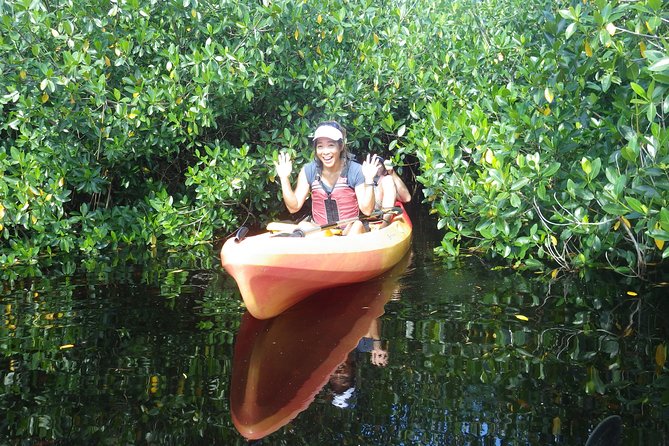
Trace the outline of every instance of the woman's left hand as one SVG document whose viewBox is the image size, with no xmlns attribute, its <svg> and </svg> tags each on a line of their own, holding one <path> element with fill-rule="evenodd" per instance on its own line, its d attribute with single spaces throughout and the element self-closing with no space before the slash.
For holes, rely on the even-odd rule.
<svg viewBox="0 0 669 446">
<path fill-rule="evenodd" d="M 364 177 L 367 184 L 372 184 L 381 164 L 377 155 L 369 154 L 367 155 L 366 160 L 362 164 L 362 172 Z"/>
</svg>

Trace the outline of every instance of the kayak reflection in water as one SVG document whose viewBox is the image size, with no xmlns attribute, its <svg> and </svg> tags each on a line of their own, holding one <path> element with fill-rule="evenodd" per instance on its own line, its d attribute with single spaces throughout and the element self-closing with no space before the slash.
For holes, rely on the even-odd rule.
<svg viewBox="0 0 669 446">
<path fill-rule="evenodd" d="M 335 370 L 330 377 L 328 382 L 332 395 L 332 404 L 337 407 L 342 408 L 353 407 L 357 370 L 357 358 L 358 353 L 370 353 L 370 360 L 373 365 L 380 367 L 385 367 L 388 363 L 388 353 L 387 348 L 384 348 L 379 329 L 380 322 L 378 319 L 374 319 L 371 324 L 367 334 L 360 340 L 356 348 L 348 354 L 346 359 Z"/>
</svg>

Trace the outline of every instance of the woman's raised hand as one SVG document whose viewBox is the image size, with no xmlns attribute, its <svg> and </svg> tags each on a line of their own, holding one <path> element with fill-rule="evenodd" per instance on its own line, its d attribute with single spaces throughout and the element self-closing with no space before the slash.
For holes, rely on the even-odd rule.
<svg viewBox="0 0 669 446">
<path fill-rule="evenodd" d="M 369 184 L 373 182 L 381 165 L 381 164 L 377 155 L 368 154 L 365 160 L 362 164 L 362 172 L 365 179 L 365 182 Z"/>
<path fill-rule="evenodd" d="M 292 161 L 289 153 L 284 152 L 280 152 L 278 156 L 278 161 L 274 162 L 276 173 L 279 178 L 287 178 L 291 175 L 292 171 Z"/>
</svg>

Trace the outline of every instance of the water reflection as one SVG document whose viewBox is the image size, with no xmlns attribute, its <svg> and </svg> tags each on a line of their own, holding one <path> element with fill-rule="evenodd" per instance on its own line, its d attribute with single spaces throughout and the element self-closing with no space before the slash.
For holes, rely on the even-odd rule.
<svg viewBox="0 0 669 446">
<path fill-rule="evenodd" d="M 263 438 L 287 424 L 310 405 L 319 391 L 327 384 L 329 397 L 333 405 L 344 408 L 350 406 L 355 390 L 355 359 L 352 351 L 356 350 L 370 352 L 372 364 L 383 366 L 387 364 L 387 351 L 382 348 L 377 318 L 383 314 L 385 305 L 398 287 L 398 281 L 410 261 L 409 253 L 390 273 L 376 280 L 320 292 L 273 319 L 257 320 L 247 313 L 243 316 L 235 344 L 230 394 L 231 414 L 234 425 L 243 436 L 249 439 Z"/>
<path fill-rule="evenodd" d="M 450 269 L 430 258 L 428 248 L 415 239 L 412 268 L 398 280 L 402 295 L 375 310 L 388 296 L 371 298 L 387 288 L 382 284 L 356 302 L 369 298 L 367 322 L 352 318 L 337 325 L 329 316 L 346 311 L 353 292 L 308 316 L 285 323 L 279 340 L 292 338 L 294 352 L 276 356 L 255 372 L 261 378 L 272 363 L 278 367 L 280 386 L 258 386 L 259 396 L 290 399 L 302 390 L 307 373 L 293 364 L 305 364 L 314 371 L 337 352 L 310 392 L 301 397 L 306 409 L 286 425 L 259 441 L 267 445 L 548 445 L 583 446 L 600 421 L 619 415 L 624 446 L 669 445 L 669 365 L 666 358 L 669 341 L 669 305 L 666 275 L 645 283 L 602 274 L 542 277 L 494 269 L 475 260 Z M 173 261 L 152 265 L 145 257 L 118 264 L 88 259 L 75 273 L 73 267 L 31 278 L 4 281 L 0 310 L 0 444 L 117 445 L 246 445 L 231 418 L 231 398 L 237 387 L 231 386 L 235 342 L 241 343 L 240 324 L 246 321 L 236 283 L 221 271 L 213 254 L 209 265 L 183 265 L 184 254 L 179 252 Z M 366 333 L 378 319 L 389 361 L 385 366 L 373 365 L 371 352 L 355 338 Z M 349 394 L 327 382 L 344 360 L 354 380 Z M 272 339 L 263 327 L 247 339 L 249 351 L 259 339 Z M 261 408 L 248 412 L 259 418 L 281 410 L 280 402 L 272 410 Z M 317 351 L 322 342 L 329 342 L 329 352 Z M 356 330 L 350 339 L 341 335 Z M 300 326 L 306 327 L 296 341 Z"/>
</svg>

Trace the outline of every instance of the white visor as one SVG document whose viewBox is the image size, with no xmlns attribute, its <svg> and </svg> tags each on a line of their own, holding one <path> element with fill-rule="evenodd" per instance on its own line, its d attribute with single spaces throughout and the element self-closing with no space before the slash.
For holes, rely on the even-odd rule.
<svg viewBox="0 0 669 446">
<path fill-rule="evenodd" d="M 328 138 L 332 140 L 337 141 L 343 140 L 343 133 L 339 130 L 331 126 L 327 125 L 323 125 L 318 127 L 314 133 L 313 138 L 314 141 L 319 138 Z"/>
</svg>

